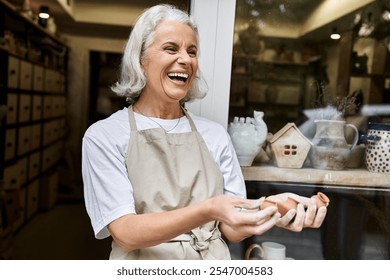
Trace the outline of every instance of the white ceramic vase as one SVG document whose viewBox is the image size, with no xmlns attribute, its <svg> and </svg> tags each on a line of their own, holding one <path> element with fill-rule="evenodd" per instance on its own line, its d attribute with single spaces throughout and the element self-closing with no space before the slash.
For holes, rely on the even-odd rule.
<svg viewBox="0 0 390 280">
<path fill-rule="evenodd" d="M 229 124 L 228 128 L 228 132 L 230 136 L 238 158 L 239 162 L 241 166 L 251 166 L 255 157 L 260 151 L 262 145 L 266 139 L 268 131 L 267 126 L 263 119 L 264 113 L 260 111 L 254 111 L 254 118 L 235 117 L 233 121 Z"/>
</svg>

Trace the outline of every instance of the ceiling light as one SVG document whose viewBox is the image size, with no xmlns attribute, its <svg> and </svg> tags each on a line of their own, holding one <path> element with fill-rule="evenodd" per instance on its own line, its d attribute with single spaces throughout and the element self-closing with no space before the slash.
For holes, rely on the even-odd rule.
<svg viewBox="0 0 390 280">
<path fill-rule="evenodd" d="M 49 7 L 47 6 L 40 6 L 39 13 L 39 18 L 46 19 L 48 19 L 50 16 L 49 11 Z"/>
<path fill-rule="evenodd" d="M 330 36 L 331 39 L 335 40 L 339 40 L 341 37 L 342 36 L 338 33 L 336 28 L 334 27 L 332 30 L 332 32 Z"/>
</svg>

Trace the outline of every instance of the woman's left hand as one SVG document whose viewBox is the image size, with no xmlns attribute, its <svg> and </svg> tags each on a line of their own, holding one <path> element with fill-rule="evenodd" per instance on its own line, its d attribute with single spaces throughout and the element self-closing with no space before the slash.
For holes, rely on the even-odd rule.
<svg viewBox="0 0 390 280">
<path fill-rule="evenodd" d="M 317 209 L 316 201 L 314 198 L 310 198 L 297 195 L 293 193 L 281 193 L 283 194 L 273 195 L 271 200 L 278 201 L 278 200 L 283 201 L 290 197 L 298 202 L 296 209 L 291 209 L 282 217 L 276 222 L 276 226 L 283 228 L 296 232 L 300 232 L 304 228 L 319 228 L 322 224 L 326 216 L 327 212 L 327 208 L 323 206 Z"/>
</svg>

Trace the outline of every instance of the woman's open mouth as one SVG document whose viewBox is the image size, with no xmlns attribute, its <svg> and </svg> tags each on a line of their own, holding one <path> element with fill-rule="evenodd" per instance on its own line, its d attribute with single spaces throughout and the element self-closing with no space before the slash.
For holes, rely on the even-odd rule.
<svg viewBox="0 0 390 280">
<path fill-rule="evenodd" d="M 168 73 L 168 75 L 167 75 L 171 80 L 183 82 L 185 83 L 187 80 L 189 76 L 189 74 L 183 73 Z"/>
</svg>

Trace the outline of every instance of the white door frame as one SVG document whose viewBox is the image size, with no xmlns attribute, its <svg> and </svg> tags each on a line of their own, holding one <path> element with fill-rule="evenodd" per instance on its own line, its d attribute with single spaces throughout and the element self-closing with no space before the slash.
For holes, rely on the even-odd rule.
<svg viewBox="0 0 390 280">
<path fill-rule="evenodd" d="M 196 114 L 217 122 L 226 128 L 228 123 L 229 101 L 233 42 L 236 0 L 191 0 L 191 13 L 198 24 L 200 40 L 200 49 L 199 66 L 205 77 L 209 90 L 207 95 L 204 99 L 186 104 L 186 108 L 190 111 Z"/>
</svg>

